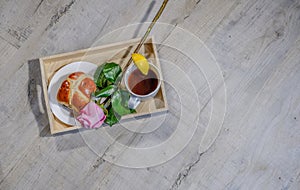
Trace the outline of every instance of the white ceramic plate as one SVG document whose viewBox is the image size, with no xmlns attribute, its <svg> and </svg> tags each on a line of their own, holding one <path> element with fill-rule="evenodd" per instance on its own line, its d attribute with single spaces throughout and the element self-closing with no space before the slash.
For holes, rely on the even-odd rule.
<svg viewBox="0 0 300 190">
<path fill-rule="evenodd" d="M 50 107 L 53 113 L 58 119 L 64 123 L 71 125 L 76 125 L 74 116 L 73 115 L 72 111 L 69 110 L 65 108 L 60 104 L 58 103 L 56 98 L 58 90 L 60 87 L 62 82 L 66 79 L 68 75 L 74 72 L 81 71 L 91 76 L 93 76 L 94 73 L 98 66 L 94 64 L 89 62 L 85 62 L 81 61 L 82 62 L 74 62 L 67 65 L 63 67 L 56 72 L 51 80 L 49 85 L 48 87 L 48 91 Z"/>
</svg>

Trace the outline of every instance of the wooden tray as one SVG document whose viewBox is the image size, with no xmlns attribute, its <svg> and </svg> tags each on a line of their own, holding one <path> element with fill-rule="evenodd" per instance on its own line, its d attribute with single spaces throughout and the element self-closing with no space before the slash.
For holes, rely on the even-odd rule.
<svg viewBox="0 0 300 190">
<path fill-rule="evenodd" d="M 73 62 L 80 61 L 85 61 L 100 65 L 106 62 L 113 62 L 125 65 L 124 62 L 128 61 L 131 54 L 134 50 L 140 40 L 141 39 L 132 39 L 132 40 L 101 46 L 76 51 L 67 53 L 60 54 L 42 58 L 39 59 L 40 61 L 42 79 L 44 95 L 46 104 L 50 127 L 51 134 L 55 134 L 59 133 L 73 130 L 82 128 L 79 126 L 74 126 L 65 124 L 55 117 L 50 108 L 49 101 L 48 90 L 48 86 L 52 77 L 58 70 L 64 66 Z M 162 82 L 160 90 L 154 98 L 141 103 L 136 109 L 137 113 L 133 114 L 126 115 L 121 118 L 121 122 L 125 120 L 129 120 L 133 118 L 141 118 L 168 111 L 168 106 L 165 93 L 164 83 Z M 146 41 L 140 51 L 142 54 L 160 69 L 161 69 L 157 53 L 155 44 L 153 42 L 153 37 L 149 37 Z"/>
</svg>

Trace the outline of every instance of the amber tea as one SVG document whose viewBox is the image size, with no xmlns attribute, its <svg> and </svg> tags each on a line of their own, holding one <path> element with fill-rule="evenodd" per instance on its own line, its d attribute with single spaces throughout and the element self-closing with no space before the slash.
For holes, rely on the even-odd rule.
<svg viewBox="0 0 300 190">
<path fill-rule="evenodd" d="M 128 78 L 128 85 L 132 92 L 138 95 L 145 95 L 149 94 L 155 90 L 157 88 L 159 80 L 156 74 L 151 68 L 146 76 L 141 73 L 138 69 L 135 69 L 135 70 L 131 72 Z"/>
</svg>

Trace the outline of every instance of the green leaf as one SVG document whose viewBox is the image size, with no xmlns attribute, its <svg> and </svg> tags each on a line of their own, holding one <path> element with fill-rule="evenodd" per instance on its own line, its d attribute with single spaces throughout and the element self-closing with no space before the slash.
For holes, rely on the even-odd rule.
<svg viewBox="0 0 300 190">
<path fill-rule="evenodd" d="M 110 85 L 106 87 L 101 90 L 95 92 L 95 97 L 99 98 L 100 97 L 107 97 L 113 94 L 117 88 L 118 87 L 114 85 Z"/>
<path fill-rule="evenodd" d="M 117 90 L 118 88 L 116 84 L 122 79 L 122 68 L 117 64 L 112 62 L 110 63 L 105 63 L 98 67 L 94 74 L 94 79 L 96 86 L 97 84 L 98 90 L 93 95 L 98 98 L 103 97 L 107 97 L 107 101 L 101 105 L 99 101 L 97 104 L 104 110 L 106 117 L 105 123 L 111 126 L 119 122 L 121 116 L 132 113 L 135 113 L 136 111 L 128 108 L 128 101 L 130 97 L 129 91 L 121 90 Z"/>
<path fill-rule="evenodd" d="M 104 64 L 103 64 L 99 66 L 98 66 L 94 74 L 94 82 L 96 83 L 104 67 Z"/>
<path fill-rule="evenodd" d="M 131 113 L 137 113 L 135 109 L 130 109 Z"/>
<path fill-rule="evenodd" d="M 134 109 L 130 109 L 128 106 L 128 102 L 130 98 L 131 95 L 130 94 L 127 90 L 120 90 L 121 95 L 122 99 L 122 105 L 128 109 L 129 109 L 131 113 L 136 113 L 136 110 Z"/>
<path fill-rule="evenodd" d="M 119 89 L 122 100 L 122 105 L 125 105 L 123 106 L 128 107 L 128 102 L 130 98 L 130 93 L 126 90 L 120 90 Z"/>
<path fill-rule="evenodd" d="M 120 90 L 121 95 L 122 99 L 122 105 L 127 108 L 130 109 L 131 114 L 132 113 L 137 113 L 135 109 L 132 109 L 128 108 L 128 102 L 130 98 L 130 93 L 126 90 Z"/>
<path fill-rule="evenodd" d="M 118 84 L 122 79 L 123 73 L 121 72 L 116 79 L 116 82 L 115 80 L 114 84 Z"/>
<path fill-rule="evenodd" d="M 121 67 L 117 64 L 113 62 L 109 63 L 105 63 L 103 70 L 104 75 L 107 80 L 112 83 L 115 83 L 118 77 L 122 71 Z"/>
<path fill-rule="evenodd" d="M 117 64 L 112 62 L 110 63 L 105 63 L 99 66 L 96 70 L 94 74 L 94 81 L 97 86 L 97 87 L 101 89 L 106 87 L 109 85 L 114 84 L 120 80 L 121 80 L 121 75 L 122 71 L 120 66 Z"/>
<path fill-rule="evenodd" d="M 112 107 L 110 106 L 108 110 L 108 115 L 107 113 L 105 122 L 106 123 L 111 126 L 119 122 L 120 117 L 117 117 Z"/>
<path fill-rule="evenodd" d="M 130 96 L 128 92 L 122 90 L 118 90 L 113 94 L 112 99 L 112 107 L 115 112 L 119 115 L 121 116 L 126 115 L 132 113 L 131 109 L 128 108 L 128 101 Z"/>
<path fill-rule="evenodd" d="M 105 87 L 107 83 L 107 79 L 106 79 L 104 74 L 103 71 L 103 70 L 105 66 L 105 64 L 103 64 L 99 66 L 96 70 L 94 74 L 94 81 L 96 85 L 100 88 L 101 88 Z"/>
</svg>

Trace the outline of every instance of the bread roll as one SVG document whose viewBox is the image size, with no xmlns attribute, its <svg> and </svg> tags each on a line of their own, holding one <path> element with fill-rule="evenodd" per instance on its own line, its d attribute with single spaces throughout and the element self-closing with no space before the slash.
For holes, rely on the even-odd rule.
<svg viewBox="0 0 300 190">
<path fill-rule="evenodd" d="M 96 91 L 96 86 L 92 78 L 82 72 L 75 72 L 71 74 L 70 74 L 65 81 L 63 81 L 58 91 L 57 96 L 57 100 L 59 103 L 64 105 L 70 108 L 76 112 L 79 112 L 84 106 L 90 102 L 91 94 Z"/>
</svg>

